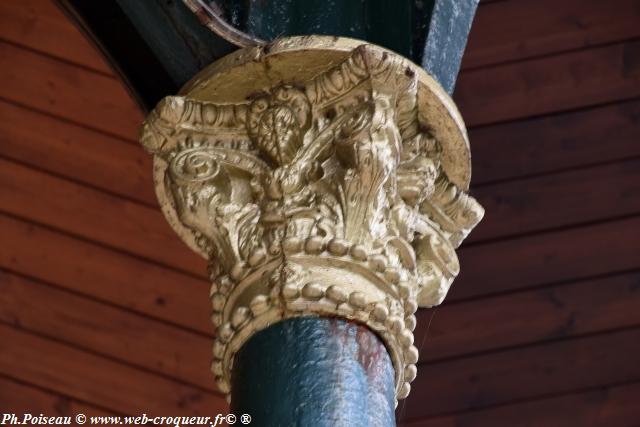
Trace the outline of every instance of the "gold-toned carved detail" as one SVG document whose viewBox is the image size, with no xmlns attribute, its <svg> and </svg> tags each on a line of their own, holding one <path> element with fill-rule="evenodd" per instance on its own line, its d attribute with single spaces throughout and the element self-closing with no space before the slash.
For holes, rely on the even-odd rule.
<svg viewBox="0 0 640 427">
<path fill-rule="evenodd" d="M 407 397 L 419 354 L 413 342 L 417 307 L 439 305 L 460 268 L 454 249 L 483 216 L 482 207 L 466 193 L 470 174 L 467 135 L 456 108 L 440 87 L 418 66 L 382 48 L 347 39 L 315 37 L 282 39 L 266 47 L 247 48 L 211 65 L 184 88 L 181 96 L 166 97 L 145 122 L 140 142 L 154 155 L 154 176 L 158 198 L 169 223 L 192 248 L 210 260 L 212 320 L 218 327 L 212 367 L 219 389 L 228 394 L 234 355 L 252 334 L 280 320 L 298 316 L 338 316 L 365 324 L 384 340 L 395 368 L 397 398 Z"/>
</svg>

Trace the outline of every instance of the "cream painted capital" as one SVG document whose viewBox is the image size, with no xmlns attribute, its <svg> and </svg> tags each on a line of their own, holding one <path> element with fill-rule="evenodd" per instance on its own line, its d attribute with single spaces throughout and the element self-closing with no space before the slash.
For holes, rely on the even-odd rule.
<svg viewBox="0 0 640 427">
<path fill-rule="evenodd" d="M 419 356 L 413 340 L 417 308 L 440 304 L 460 269 L 455 249 L 483 216 L 483 208 L 467 194 L 470 177 L 470 155 L 466 129 L 453 101 L 420 67 L 385 49 L 351 39 L 313 36 L 281 39 L 269 45 L 239 50 L 207 67 L 176 96 L 166 97 L 147 118 L 140 141 L 154 157 L 154 174 L 157 196 L 167 219 L 186 244 L 210 261 L 212 320 L 218 327 L 212 367 L 220 391 L 227 392 L 234 354 L 252 334 L 284 318 L 299 316 L 337 316 L 366 324 L 384 340 L 395 366 L 397 398 L 407 397 Z"/>
</svg>

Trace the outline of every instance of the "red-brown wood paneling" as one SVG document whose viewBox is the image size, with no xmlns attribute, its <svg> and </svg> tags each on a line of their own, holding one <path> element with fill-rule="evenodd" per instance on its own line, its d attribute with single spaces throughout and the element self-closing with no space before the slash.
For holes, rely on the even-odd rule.
<svg viewBox="0 0 640 427">
<path fill-rule="evenodd" d="M 470 130 L 474 172 L 471 191 L 487 208 L 486 218 L 459 251 L 462 271 L 442 307 L 417 312 L 416 344 L 421 350 L 418 374 L 411 396 L 398 406 L 399 425 L 444 427 L 455 426 L 583 426 L 638 427 L 640 388 L 640 119 L 640 2 L 636 0 L 493 0 L 481 1 L 454 97 Z M 208 367 L 214 330 L 210 323 L 206 264 L 177 238 L 158 210 L 151 181 L 151 159 L 136 142 L 143 115 L 99 55 L 50 0 L 0 1 L 0 207 L 0 410 L 54 415 L 95 414 L 209 415 L 228 411 L 223 397 L 216 393 Z"/>
<path fill-rule="evenodd" d="M 496 2 L 489 6 L 479 8 L 473 24 L 464 61 L 464 69 L 481 67 L 487 65 L 568 51 L 640 37 L 640 2 L 636 0 L 619 0 L 613 1 L 591 0 L 519 0 Z"/>
</svg>

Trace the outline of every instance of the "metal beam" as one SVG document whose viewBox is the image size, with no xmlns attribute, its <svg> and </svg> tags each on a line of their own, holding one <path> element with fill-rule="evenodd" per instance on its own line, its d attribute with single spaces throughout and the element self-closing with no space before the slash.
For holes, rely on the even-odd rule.
<svg viewBox="0 0 640 427">
<path fill-rule="evenodd" d="M 223 0 L 216 2 L 201 0 L 188 0 L 189 4 L 197 8 L 197 14 L 192 12 L 183 1 L 145 0 L 121 0 L 90 2 L 83 0 L 56 0 L 62 9 L 77 22 L 101 50 L 129 88 L 144 110 L 148 111 L 163 97 L 175 93 L 192 77 L 209 64 L 242 46 L 261 40 L 270 41 L 281 36 L 321 34 L 352 37 L 383 46 L 400 54 L 421 65 L 451 94 L 453 90 L 478 0 L 416 0 L 393 3 L 383 0 L 352 1 L 264 0 Z M 212 21 L 223 24 L 219 35 L 202 24 Z"/>
</svg>

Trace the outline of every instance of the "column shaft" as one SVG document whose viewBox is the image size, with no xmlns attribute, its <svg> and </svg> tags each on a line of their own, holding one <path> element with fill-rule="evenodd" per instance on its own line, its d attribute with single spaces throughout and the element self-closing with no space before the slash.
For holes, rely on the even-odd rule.
<svg viewBox="0 0 640 427">
<path fill-rule="evenodd" d="M 235 356 L 232 378 L 232 391 L 231 410 L 238 416 L 246 413 L 252 416 L 252 424 L 263 426 L 358 426 L 388 427 L 395 426 L 394 408 L 395 396 L 393 367 L 386 349 L 380 339 L 366 327 L 353 322 L 334 318 L 300 317 L 281 321 L 253 335 Z"/>
</svg>

